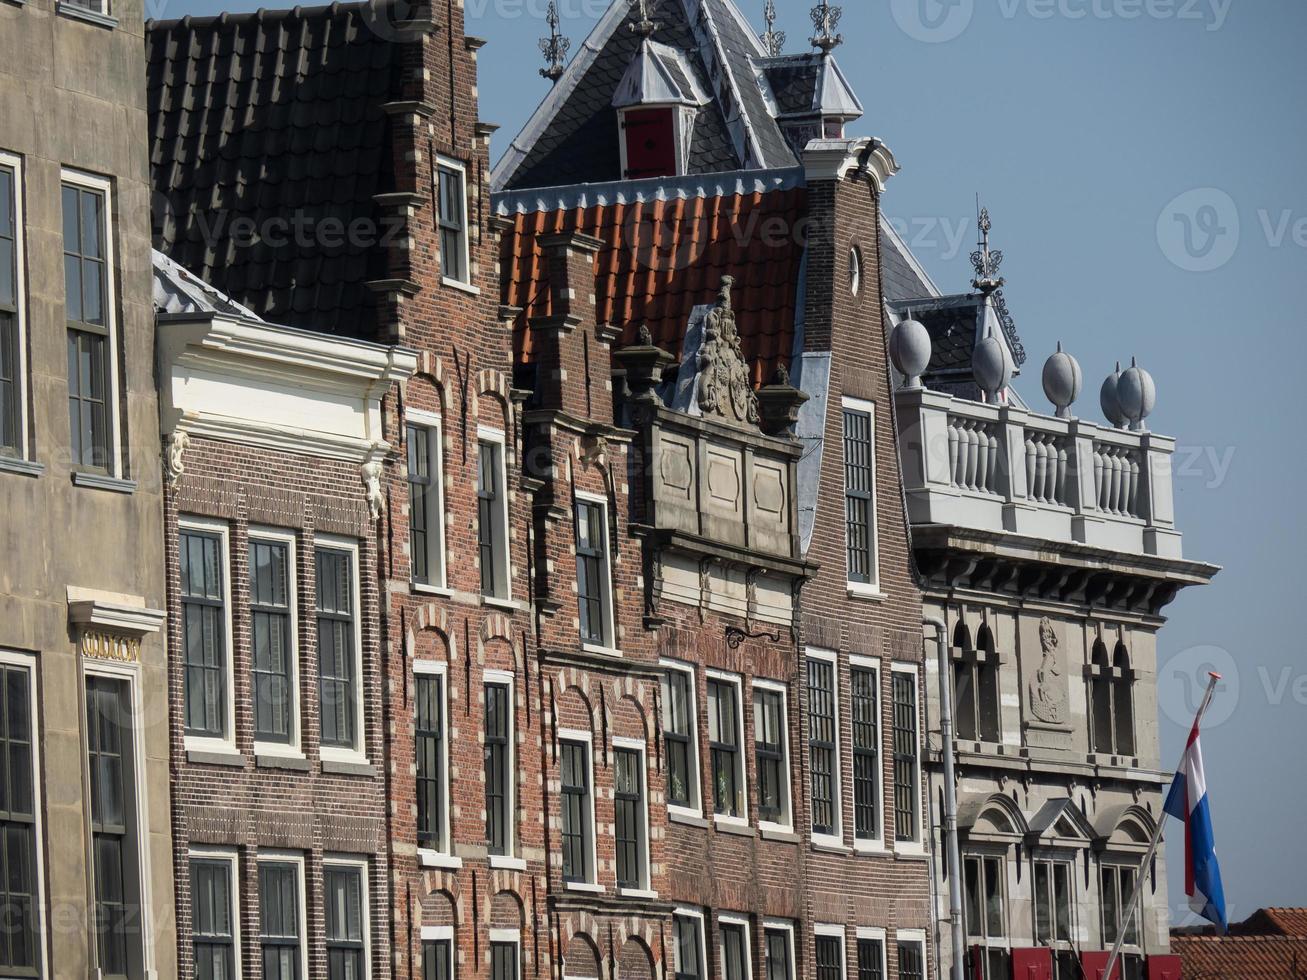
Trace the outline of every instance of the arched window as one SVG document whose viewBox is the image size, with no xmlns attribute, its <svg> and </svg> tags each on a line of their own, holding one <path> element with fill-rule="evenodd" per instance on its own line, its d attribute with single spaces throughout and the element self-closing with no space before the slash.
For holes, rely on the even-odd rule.
<svg viewBox="0 0 1307 980">
<path fill-rule="evenodd" d="M 959 739 L 995 743 L 1001 742 L 1002 738 L 998 677 L 1000 661 L 990 627 L 986 623 L 979 626 L 973 646 L 969 629 L 960 621 L 953 634 L 954 693 L 957 735 Z"/>
<path fill-rule="evenodd" d="M 1088 674 L 1092 715 L 1092 746 L 1096 753 L 1132 757 L 1136 752 L 1133 705 L 1134 672 L 1131 666 L 1128 651 L 1123 642 L 1119 639 L 1110 658 L 1105 642 L 1100 638 L 1094 642 Z"/>
<path fill-rule="evenodd" d="M 1118 640 L 1114 652 L 1112 690 L 1113 696 L 1114 734 L 1115 750 L 1118 755 L 1133 756 L 1136 752 L 1133 707 L 1133 689 L 1134 675 L 1124 643 Z"/>
</svg>

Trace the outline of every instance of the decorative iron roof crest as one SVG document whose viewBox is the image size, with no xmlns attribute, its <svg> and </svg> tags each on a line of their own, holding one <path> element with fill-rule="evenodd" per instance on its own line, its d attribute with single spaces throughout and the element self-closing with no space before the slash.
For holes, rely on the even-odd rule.
<svg viewBox="0 0 1307 980">
<path fill-rule="evenodd" d="M 813 45 L 828 54 L 843 42 L 843 37 L 836 32 L 844 11 L 842 7 L 829 5 L 829 0 L 819 0 L 818 5 L 811 10 L 811 17 L 816 32 L 810 40 Z"/>
<path fill-rule="evenodd" d="M 539 40 L 540 49 L 546 60 L 546 67 L 540 70 L 540 75 L 556 83 L 564 72 L 567 64 L 567 57 L 571 42 L 569 38 L 562 36 L 559 29 L 561 21 L 555 0 L 549 0 L 546 19 L 550 29 L 550 36 Z"/>
<path fill-rule="evenodd" d="M 978 207 L 978 226 L 980 237 L 977 250 L 972 253 L 970 259 L 976 274 L 971 285 L 991 299 L 994 311 L 999 320 L 1017 366 L 1024 364 L 1027 356 L 1016 330 L 1014 320 L 1008 309 L 1003 291 L 1005 279 L 998 274 L 1004 257 L 1002 250 L 990 249 L 989 239 L 992 223 L 988 209 Z"/>
<path fill-rule="evenodd" d="M 759 419 L 757 396 L 750 382 L 748 365 L 743 354 L 730 295 L 735 278 L 724 275 L 716 307 L 706 316 L 703 343 L 698 356 L 699 379 L 698 388 L 698 405 L 705 416 L 716 416 L 732 422 L 758 425 Z"/>
<path fill-rule="evenodd" d="M 774 30 L 777 18 L 777 12 L 774 0 L 766 0 L 764 7 L 764 18 L 766 25 L 766 31 L 759 36 L 770 57 L 777 57 L 782 54 L 787 37 L 786 32 Z"/>
<path fill-rule="evenodd" d="M 655 0 L 629 0 L 637 18 L 629 24 L 630 30 L 646 38 L 651 37 L 660 27 L 661 23 L 652 19 L 652 12 L 655 5 Z"/>
</svg>

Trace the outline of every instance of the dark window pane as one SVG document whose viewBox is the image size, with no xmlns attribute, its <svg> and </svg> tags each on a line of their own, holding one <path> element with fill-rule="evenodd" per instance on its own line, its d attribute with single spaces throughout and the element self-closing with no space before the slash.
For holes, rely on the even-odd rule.
<svg viewBox="0 0 1307 980">
<path fill-rule="evenodd" d="M 36 846 L 33 797 L 33 762 L 30 716 L 30 672 L 22 666 L 0 665 L 0 682 L 3 686 L 0 725 L 0 924 L 0 967 L 25 971 L 36 965 Z"/>
<path fill-rule="evenodd" d="M 857 980 L 884 980 L 884 948 L 880 939 L 860 938 L 857 944 L 858 971 Z"/>
<path fill-rule="evenodd" d="M 512 835 L 509 828 L 511 791 L 510 752 L 510 739 L 513 728 L 511 714 L 512 699 L 508 685 L 499 682 L 485 685 L 485 743 L 484 748 L 486 799 L 486 833 L 490 853 L 500 855 L 508 854 Z"/>
<path fill-rule="evenodd" d="M 858 839 L 873 839 L 879 837 L 880 745 L 878 674 L 873 670 L 855 667 L 851 672 L 851 690 L 855 835 Z"/>
<path fill-rule="evenodd" d="M 86 727 L 91 804 L 91 820 L 94 884 L 94 924 L 101 968 L 108 976 L 125 976 L 139 957 L 139 910 L 134 881 L 137 846 L 131 815 L 134 808 L 134 779 L 131 752 L 131 735 L 127 681 L 93 675 L 86 676 Z"/>
<path fill-rule="evenodd" d="M 812 831 L 816 833 L 829 835 L 836 832 L 838 817 L 835 804 L 836 768 L 836 741 L 834 669 L 832 664 L 824 660 L 808 659 L 807 665 L 809 739 L 809 761 L 811 785 Z"/>
<path fill-rule="evenodd" d="M 181 581 L 184 679 L 185 727 L 187 734 L 221 738 L 226 735 L 226 616 L 221 568 L 221 540 L 217 534 L 194 531 L 181 531 L 178 545 Z"/>
<path fill-rule="evenodd" d="M 839 937 L 820 935 L 815 937 L 814 949 L 817 980 L 842 980 L 842 971 L 843 949 L 842 941 Z"/>
<path fill-rule="evenodd" d="M 633 749 L 616 749 L 614 754 L 616 871 L 617 882 L 622 887 L 638 888 L 644 885 L 643 859 L 645 807 L 643 793 L 643 755 Z"/>
<path fill-rule="evenodd" d="M 256 740 L 289 744 L 294 728 L 295 694 L 293 680 L 290 591 L 290 550 L 287 543 L 252 538 L 249 547 L 250 610 L 252 633 L 252 691 Z"/>
<path fill-rule="evenodd" d="M 363 893 L 362 868 L 329 866 L 324 871 L 324 896 L 328 969 L 328 980 L 362 980 L 364 973 L 364 930 L 370 915 L 363 905 Z"/>
<path fill-rule="evenodd" d="M 264 980 L 300 980 L 299 964 L 302 954 L 300 928 L 299 873 L 295 863 L 265 862 L 259 865 L 259 903 L 261 956 Z"/>
<path fill-rule="evenodd" d="M 316 549 L 317 586 L 317 624 L 322 744 L 335 747 L 356 748 L 359 739 L 357 711 L 360 679 L 356 659 L 352 554 L 332 549 Z"/>
<path fill-rule="evenodd" d="M 790 936 L 788 931 L 780 929 L 769 929 L 765 931 L 766 980 L 794 980 Z"/>
<path fill-rule="evenodd" d="M 775 822 L 781 821 L 785 815 L 786 790 L 784 708 L 782 692 L 769 689 L 754 689 L 755 754 L 758 777 L 758 807 L 760 819 Z"/>
<path fill-rule="evenodd" d="M 519 956 L 517 943 L 491 942 L 492 980 L 518 980 L 518 962 Z"/>
<path fill-rule="evenodd" d="M 669 669 L 664 676 L 663 709 L 664 716 L 663 729 L 666 750 L 667 782 L 667 798 L 669 803 L 684 806 L 693 806 L 697 775 L 693 770 L 692 713 L 692 691 L 693 675 L 684 671 Z"/>
<path fill-rule="evenodd" d="M 922 944 L 915 942 L 899 942 L 897 948 L 899 975 L 900 980 L 925 980 L 925 963 L 924 950 Z"/>
<path fill-rule="evenodd" d="M 590 877 L 591 808 L 589 770 L 589 746 L 580 742 L 562 742 L 560 748 L 561 802 L 562 818 L 563 874 L 566 881 L 588 881 Z"/>
<path fill-rule="evenodd" d="M 478 451 L 478 541 L 482 595 L 502 598 L 506 593 L 507 569 L 503 567 L 504 538 L 502 490 L 500 478 L 500 446 L 496 443 L 480 441 Z"/>
<path fill-rule="evenodd" d="M 607 582 L 608 556 L 602 506 L 593 503 L 578 502 L 575 514 L 575 547 L 577 562 L 577 578 L 580 632 L 583 641 L 598 644 L 609 643 L 609 630 L 606 592 Z"/>
<path fill-rule="evenodd" d="M 196 977 L 205 980 L 233 980 L 235 953 L 233 939 L 231 866 L 227 861 L 197 860 L 191 862 L 192 913 L 193 953 Z"/>
<path fill-rule="evenodd" d="M 895 821 L 896 839 L 902 841 L 916 841 L 920 834 L 918 779 L 918 727 L 916 689 L 913 676 L 895 671 L 892 678 L 893 691 L 893 722 Z"/>
<path fill-rule="evenodd" d="M 843 414 L 844 432 L 847 567 L 848 581 L 869 584 L 875 580 L 874 450 L 871 417 L 868 413 L 846 409 Z"/>
<path fill-rule="evenodd" d="M 703 980 L 703 961 L 699 920 L 688 916 L 675 916 L 674 923 L 676 950 L 676 980 Z"/>
<path fill-rule="evenodd" d="M 417 830 L 419 846 L 444 851 L 444 779 L 445 733 L 443 681 L 441 677 L 423 674 L 417 677 L 415 691 L 416 713 L 415 717 L 417 785 Z"/>
<path fill-rule="evenodd" d="M 451 944 L 449 940 L 424 940 L 422 944 L 422 980 L 452 980 L 453 975 L 452 966 Z"/>
<path fill-rule="evenodd" d="M 715 813 L 737 817 L 742 814 L 739 745 L 737 689 L 733 682 L 709 678 L 708 685 L 709 724 L 709 743 L 712 771 Z"/>
<path fill-rule="evenodd" d="M 748 961 L 744 926 L 732 923 L 720 923 L 719 928 L 721 937 L 722 973 L 723 980 L 747 980 L 748 976 L 747 967 Z"/>
</svg>

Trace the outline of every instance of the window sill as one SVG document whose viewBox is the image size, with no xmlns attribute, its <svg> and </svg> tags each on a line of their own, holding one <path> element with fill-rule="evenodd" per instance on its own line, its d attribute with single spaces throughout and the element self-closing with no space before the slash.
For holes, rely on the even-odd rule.
<svg viewBox="0 0 1307 980">
<path fill-rule="evenodd" d="M 865 854 L 882 855 L 888 852 L 882 840 L 867 840 L 855 838 L 854 845 L 854 852 L 861 854 Z"/>
<path fill-rule="evenodd" d="M 813 850 L 822 852 L 848 854 L 852 852 L 851 848 L 844 844 L 842 838 L 831 835 L 813 834 L 811 844 Z"/>
<path fill-rule="evenodd" d="M 564 881 L 564 889 L 567 891 L 594 894 L 603 894 L 606 890 L 603 886 L 595 883 Z"/>
<path fill-rule="evenodd" d="M 657 891 L 649 889 L 624 887 L 618 886 L 617 893 L 620 897 L 648 900 L 657 900 L 659 896 Z"/>
<path fill-rule="evenodd" d="M 521 858 L 504 855 L 488 855 L 489 868 L 496 869 L 522 871 L 526 871 L 526 861 Z"/>
<path fill-rule="evenodd" d="M 601 656 L 618 659 L 622 658 L 622 652 L 618 649 L 612 647 L 590 643 L 582 642 L 581 647 L 582 651 L 586 653 Z"/>
<path fill-rule="evenodd" d="M 746 819 L 742 818 L 719 815 L 714 815 L 713 823 L 717 831 L 744 836 L 755 836 L 755 832 Z"/>
<path fill-rule="evenodd" d="M 374 766 L 364 758 L 360 757 L 361 761 L 355 758 L 340 758 L 322 757 L 321 766 L 323 774 L 356 776 L 363 777 L 376 777 L 377 772 Z"/>
<path fill-rule="evenodd" d="M 256 748 L 255 763 L 257 768 L 306 772 L 310 771 L 311 766 L 307 758 L 302 755 L 261 751 Z"/>
<path fill-rule="evenodd" d="M 74 471 L 72 475 L 72 481 L 75 486 L 90 488 L 125 494 L 133 494 L 137 488 L 137 481 L 121 479 L 104 474 L 80 471 Z"/>
<path fill-rule="evenodd" d="M 481 295 L 481 290 L 472 284 L 463 282 L 459 280 L 443 276 L 441 282 L 443 286 L 455 289 L 476 296 Z"/>
<path fill-rule="evenodd" d="M 410 589 L 413 594 L 431 595 L 446 598 L 452 598 L 454 595 L 454 590 L 443 586 L 436 586 L 424 583 L 414 582 L 410 582 Z"/>
<path fill-rule="evenodd" d="M 437 868 L 451 870 L 457 870 L 463 868 L 463 862 L 461 858 L 428 849 L 419 848 L 418 852 L 419 864 L 426 868 Z"/>
<path fill-rule="evenodd" d="M 20 458 L 0 455 L 0 472 L 6 472 L 31 477 L 40 477 L 46 469 L 43 464 L 33 461 Z M 26 0 L 21 0 L 22 4 Z"/>
<path fill-rule="evenodd" d="M 792 828 L 783 825 L 766 823 L 760 823 L 759 832 L 763 840 L 790 843 L 800 843 L 800 836 L 794 832 Z"/>
<path fill-rule="evenodd" d="M 887 594 L 880 591 L 878 587 L 862 585 L 855 583 L 846 583 L 847 595 L 850 599 L 878 602 L 883 602 L 889 598 Z"/>
<path fill-rule="evenodd" d="M 502 598 L 482 595 L 480 598 L 481 604 L 484 606 L 516 612 L 525 610 L 525 605 L 510 598 Z"/>
<path fill-rule="evenodd" d="M 706 829 L 709 825 L 708 821 L 702 817 L 701 812 L 691 809 L 668 806 L 667 810 L 669 822 Z"/>
<path fill-rule="evenodd" d="M 186 760 L 188 764 L 193 764 L 239 768 L 244 768 L 246 759 L 240 752 L 230 748 L 204 748 L 194 746 L 188 743 L 186 747 Z"/>
<path fill-rule="evenodd" d="M 85 9 L 70 4 L 56 3 L 56 11 L 60 15 L 79 20 L 108 29 L 115 29 L 118 25 L 118 20 L 111 16 L 95 11 Z"/>
<path fill-rule="evenodd" d="M 896 842 L 894 846 L 893 851 L 896 856 L 911 857 L 926 857 L 926 851 L 924 845 L 919 842 Z"/>
</svg>

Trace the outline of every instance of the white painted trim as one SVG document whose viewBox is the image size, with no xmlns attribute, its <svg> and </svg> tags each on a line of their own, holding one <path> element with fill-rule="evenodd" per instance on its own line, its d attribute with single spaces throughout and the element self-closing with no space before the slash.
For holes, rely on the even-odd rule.
<svg viewBox="0 0 1307 980">
<path fill-rule="evenodd" d="M 574 729 L 559 729 L 558 736 L 560 747 L 560 799 L 561 797 L 561 747 L 564 742 L 583 745 L 585 749 L 587 787 L 588 821 L 588 874 L 580 881 L 565 881 L 565 886 L 576 890 L 576 886 L 591 887 L 598 888 L 597 832 L 598 828 L 596 809 L 597 788 L 594 777 L 594 756 L 593 735 L 589 731 Z M 562 829 L 560 816 L 560 837 Z"/>
<path fill-rule="evenodd" d="M 221 738 L 183 735 L 185 750 L 240 756 L 235 733 L 235 656 L 233 630 L 233 598 L 230 549 L 230 529 L 228 521 L 188 515 L 179 515 L 177 525 L 177 542 L 179 565 L 181 554 L 181 535 L 187 532 L 216 535 L 219 541 L 219 556 L 222 587 L 226 695 L 225 716 L 226 737 Z M 182 616 L 183 647 L 174 653 L 175 659 L 183 664 L 183 693 L 185 688 L 184 646 L 185 619 Z M 186 727 L 183 709 L 183 734 Z M 184 597 L 179 597 L 179 605 L 184 603 Z"/>
<path fill-rule="evenodd" d="M 491 943 L 512 943 L 520 945 L 521 937 L 521 930 L 517 928 L 491 928 L 489 931 L 489 938 Z"/>
<path fill-rule="evenodd" d="M 880 589 L 879 563 L 880 559 L 879 534 L 879 469 L 876 456 L 878 447 L 876 405 L 867 400 L 844 396 L 841 400 L 841 454 L 845 438 L 843 414 L 846 410 L 868 415 L 870 440 L 871 502 L 870 524 L 872 579 L 869 583 L 854 582 L 849 578 L 847 561 L 847 525 L 844 529 L 845 538 L 846 586 L 851 595 L 877 599 L 886 598 Z"/>
<path fill-rule="evenodd" d="M 458 173 L 462 190 L 459 196 L 462 212 L 461 256 L 467 279 L 463 280 L 447 275 L 443 257 L 441 253 L 441 277 L 444 284 L 467 288 L 472 286 L 472 271 L 471 266 L 467 166 L 464 162 L 437 153 L 434 177 L 437 206 L 436 223 L 437 241 L 443 231 L 440 221 L 439 207 L 442 202 L 439 184 L 439 170 L 445 170 Z"/>
<path fill-rule="evenodd" d="M 0 150 L 0 165 L 13 171 L 13 202 L 16 323 L 17 377 L 18 415 L 16 420 L 19 458 L 30 461 L 34 459 L 34 448 L 30 435 L 28 340 L 28 318 L 27 277 L 25 250 L 26 229 L 24 204 L 25 179 L 23 158 L 15 154 Z"/>
<path fill-rule="evenodd" d="M 832 768 L 833 780 L 832 804 L 835 821 L 834 833 L 827 834 L 813 831 L 811 807 L 808 816 L 808 824 L 813 844 L 819 847 L 843 849 L 844 816 L 843 812 L 842 767 L 843 756 L 841 735 L 840 672 L 838 652 L 816 647 L 806 647 L 804 653 L 805 658 L 826 662 L 832 666 L 832 698 L 835 739 L 835 754 Z M 808 737 L 804 745 L 805 753 L 810 759 L 811 727 L 811 706 L 809 706 L 809 718 L 804 719 Z M 808 685 L 806 663 L 802 681 Z"/>
<path fill-rule="evenodd" d="M 619 886 L 619 893 L 626 895 L 656 896 L 656 892 L 650 892 L 652 879 L 650 840 L 648 773 L 648 752 L 645 740 L 615 735 L 612 739 L 612 746 L 614 750 L 632 751 L 638 754 L 639 762 L 638 768 L 642 808 L 639 815 L 640 853 L 641 864 L 638 882 L 634 888 Z M 614 760 L 614 802 L 615 796 L 616 764 Z"/>
<path fill-rule="evenodd" d="M 370 980 L 372 973 L 372 910 L 370 896 L 370 863 L 367 857 L 329 854 L 324 856 L 322 863 L 324 875 L 324 892 L 322 899 L 325 905 L 325 873 L 328 868 L 349 868 L 358 870 L 361 883 L 361 918 L 364 972 L 360 980 Z M 325 910 L 323 924 L 324 931 L 323 936 L 324 949 L 326 944 L 325 927 Z"/>
<path fill-rule="evenodd" d="M 429 529 L 428 558 L 429 568 L 433 557 L 438 558 L 438 575 L 430 582 L 418 582 L 412 579 L 410 585 L 416 590 L 445 590 L 448 586 L 448 557 L 446 531 L 447 524 L 444 455 L 444 434 L 442 417 L 438 414 L 414 409 L 405 409 L 405 424 L 424 429 L 428 431 L 428 456 L 427 465 L 431 478 L 435 501 L 428 500 L 428 523 L 434 512 L 437 526 L 433 535 Z"/>
<path fill-rule="evenodd" d="M 879 927 L 866 927 L 858 926 L 856 930 L 855 940 L 867 939 L 879 941 L 881 953 L 880 976 L 884 977 L 888 976 L 888 943 L 886 929 Z M 855 957 L 857 952 L 855 947 Z"/>
<path fill-rule="evenodd" d="M 441 926 L 423 925 L 420 929 L 420 941 L 424 944 L 428 942 L 448 942 L 449 964 L 449 980 L 453 980 L 458 974 L 458 951 L 456 946 L 453 926 Z M 425 949 L 420 949 L 422 971 L 426 971 L 425 954 Z"/>
<path fill-rule="evenodd" d="M 504 685 L 507 689 L 508 712 L 507 755 L 505 770 L 507 774 L 505 855 L 488 855 L 490 866 L 525 870 L 525 861 L 517 855 L 518 838 L 516 809 L 518 794 L 517 780 L 522 777 L 517 771 L 517 699 L 514 674 L 506 671 L 488 669 L 483 671 L 482 686 L 482 715 L 484 720 L 484 688 L 493 684 Z M 483 732 L 482 737 L 483 749 L 485 744 Z"/>
<path fill-rule="evenodd" d="M 875 811 L 877 818 L 874 837 L 860 839 L 857 835 L 855 816 L 853 845 L 855 851 L 863 853 L 885 853 L 885 797 L 884 786 L 885 738 L 884 712 L 886 707 L 883 686 L 884 676 L 880 657 L 852 654 L 849 656 L 850 670 L 850 697 L 852 701 L 852 671 L 856 669 L 874 672 L 876 680 L 876 749 L 878 764 L 877 770 Z M 850 754 L 854 750 L 851 743 Z"/>
<path fill-rule="evenodd" d="M 314 558 L 316 571 L 316 552 L 320 549 L 344 551 L 351 555 L 351 584 L 353 607 L 354 657 L 357 683 L 355 689 L 356 745 L 350 749 L 320 745 L 320 757 L 325 760 L 361 765 L 368 765 L 366 732 L 367 728 L 364 691 L 366 680 L 363 650 L 362 622 L 363 616 L 360 575 L 360 544 L 356 539 L 332 535 L 318 534 L 314 540 Z M 320 683 L 317 697 L 321 697 Z"/>
<path fill-rule="evenodd" d="M 420 938 L 424 941 L 434 941 L 447 940 L 452 941 L 454 937 L 454 931 L 452 926 L 436 926 L 422 925 L 420 933 Z"/>
<path fill-rule="evenodd" d="M 789 960 L 789 977 L 797 979 L 799 975 L 797 971 L 796 931 L 794 921 L 774 918 L 763 918 L 762 925 L 764 943 L 763 950 L 764 967 L 767 961 L 766 932 L 771 931 L 783 931 L 788 934 L 787 949 Z M 767 980 L 772 980 L 769 974 Z"/>
<path fill-rule="evenodd" d="M 895 840 L 893 849 L 897 853 L 912 855 L 920 855 L 926 853 L 925 807 L 922 801 L 924 787 L 922 758 L 923 732 L 922 719 L 924 707 L 922 700 L 922 684 L 920 674 L 920 665 L 910 663 L 892 662 L 890 668 L 893 674 L 897 673 L 911 676 L 913 680 L 916 709 L 916 781 L 917 793 L 914 799 L 917 813 L 916 841 L 903 841 Z M 891 683 L 891 698 L 890 709 L 892 718 L 893 706 L 893 692 Z"/>
<path fill-rule="evenodd" d="M 256 525 L 251 525 L 247 535 L 249 544 L 261 541 L 287 545 L 287 580 L 291 650 L 290 655 L 290 685 L 292 702 L 290 738 L 289 743 L 259 741 L 256 736 L 254 743 L 255 755 L 303 758 L 300 670 L 299 577 L 298 534 L 288 529 Z M 248 602 L 252 567 L 247 560 L 246 598 Z M 253 729 L 253 685 L 251 676 L 251 729 Z M 253 668 L 253 648 L 250 652 L 251 673 Z M 251 614 L 250 630 L 252 639 L 253 622 Z"/>
<path fill-rule="evenodd" d="M 720 912 L 717 914 L 718 936 L 718 948 L 719 966 L 723 968 L 724 977 L 724 946 L 722 925 L 743 927 L 743 943 L 745 955 L 745 974 L 743 980 L 752 980 L 753 974 L 753 951 L 750 919 L 745 915 Z"/>
<path fill-rule="evenodd" d="M 602 629 L 602 642 L 597 644 L 582 640 L 582 646 L 589 652 L 620 656 L 617 641 L 616 612 L 613 583 L 613 547 L 609 530 L 610 510 L 605 496 L 585 492 L 574 488 L 574 502 L 599 507 L 601 518 L 603 565 L 603 574 L 601 602 L 603 618 Z M 574 549 L 575 553 L 576 509 L 574 505 L 573 512 L 574 534 Z"/>
<path fill-rule="evenodd" d="M 924 945 L 926 941 L 926 932 L 922 929 L 908 929 L 904 928 L 895 930 L 895 939 L 899 942 L 917 942 Z"/>
<path fill-rule="evenodd" d="M 120 346 L 119 342 L 118 311 L 119 297 L 117 285 L 115 234 L 114 185 L 111 179 L 64 167 L 60 172 L 60 185 L 71 185 L 101 193 L 104 201 L 105 318 L 108 342 L 107 370 L 109 389 L 106 405 L 106 422 L 109 428 L 110 475 L 119 479 L 124 478 L 121 410 L 122 404 L 121 381 L 119 375 Z M 64 296 L 65 313 L 67 300 Z"/>
<path fill-rule="evenodd" d="M 747 754 L 748 750 L 745 735 L 746 729 L 744 716 L 743 677 L 738 674 L 709 668 L 705 671 L 707 679 L 727 682 L 735 688 L 736 708 L 735 715 L 737 732 L 736 733 L 738 750 L 736 756 L 740 791 L 739 808 L 740 812 L 739 816 L 714 814 L 714 822 L 742 826 L 749 826 L 749 792 Z M 711 699 L 707 698 L 708 706 L 711 709 Z"/>
<path fill-rule="evenodd" d="M 308 932 L 306 886 L 306 862 L 303 852 L 259 848 L 256 858 L 256 866 L 261 863 L 295 864 L 297 871 L 295 878 L 297 893 L 297 907 L 299 935 L 299 972 L 301 980 L 308 980 Z M 256 939 L 261 953 L 262 944 L 260 935 L 256 934 Z M 256 898 L 258 897 L 256 880 Z"/>
<path fill-rule="evenodd" d="M 229 895 L 232 930 L 232 951 L 234 967 L 234 980 L 240 980 L 243 973 L 243 945 L 241 931 L 240 897 L 242 882 L 238 852 L 232 847 L 205 845 L 191 845 L 188 851 L 188 876 L 191 880 L 192 896 L 194 888 L 193 874 L 189 874 L 189 868 L 196 860 L 227 864 L 229 868 Z M 194 902 L 191 907 L 191 939 L 193 952 L 195 940 Z"/>
<path fill-rule="evenodd" d="M 843 980 L 847 977 L 847 958 L 846 932 L 843 925 L 815 923 L 813 927 L 814 943 L 817 937 L 834 938 L 839 939 L 840 955 L 840 975 Z"/>
<path fill-rule="evenodd" d="M 36 880 L 35 907 L 35 944 L 37 948 L 37 968 L 39 977 L 46 976 L 47 941 L 49 924 L 47 920 L 44 814 L 41 750 L 44 745 L 42 717 L 40 713 L 42 705 L 38 692 L 41 682 L 38 672 L 41 665 L 37 656 L 0 648 L 0 664 L 27 670 L 29 686 L 29 720 L 32 773 L 32 801 L 34 821 L 34 837 L 33 858 Z"/>
<path fill-rule="evenodd" d="M 782 796 L 782 820 L 778 822 L 759 820 L 760 829 L 787 832 L 792 832 L 794 828 L 792 778 L 792 753 L 789 740 L 789 716 L 788 687 L 785 683 L 758 677 L 752 679 L 752 688 L 779 693 L 781 698 L 781 741 L 782 757 L 781 772 L 783 781 Z M 757 731 L 757 709 L 756 704 L 751 697 L 751 707 L 754 713 L 755 749 L 756 756 Z"/>
<path fill-rule="evenodd" d="M 497 465 L 500 491 L 497 510 L 496 525 L 494 529 L 496 550 L 499 551 L 500 565 L 502 569 L 502 581 L 495 582 L 496 594 L 486 598 L 501 602 L 511 602 L 513 577 L 511 564 L 509 494 L 507 475 L 507 445 L 505 433 L 501 430 L 479 426 L 477 431 L 478 449 L 477 467 L 480 467 L 479 455 L 481 442 L 498 446 Z"/>
<path fill-rule="evenodd" d="M 703 817 L 702 782 L 702 771 L 700 761 L 700 727 L 697 700 L 697 672 L 694 664 L 669 658 L 660 658 L 659 665 L 664 671 L 676 671 L 689 676 L 687 713 L 690 727 L 689 735 L 691 779 L 689 788 L 690 806 L 667 803 L 668 812 L 699 819 Z M 668 700 L 665 691 L 659 691 L 663 701 L 663 716 L 661 723 L 665 730 Z"/>
<path fill-rule="evenodd" d="M 675 967 L 680 954 L 679 943 L 676 939 L 675 930 L 675 919 L 679 917 L 695 920 L 698 936 L 698 949 L 700 960 L 698 967 L 698 976 L 707 978 L 707 959 L 705 917 L 701 909 L 683 906 L 676 906 L 673 911 L 673 932 L 672 936 L 673 966 Z"/>
<path fill-rule="evenodd" d="M 419 846 L 420 864 L 431 867 L 462 867 L 462 861 L 453 855 L 452 827 L 450 818 L 452 786 L 449 757 L 449 746 L 451 727 L 449 723 L 449 704 L 448 665 L 445 661 L 413 660 L 412 667 L 415 678 L 420 676 L 435 677 L 440 679 L 442 735 L 441 740 L 443 784 L 442 790 L 441 837 L 445 844 L 445 849 L 440 851 Z M 413 777 L 416 781 L 416 763 Z"/>
</svg>

